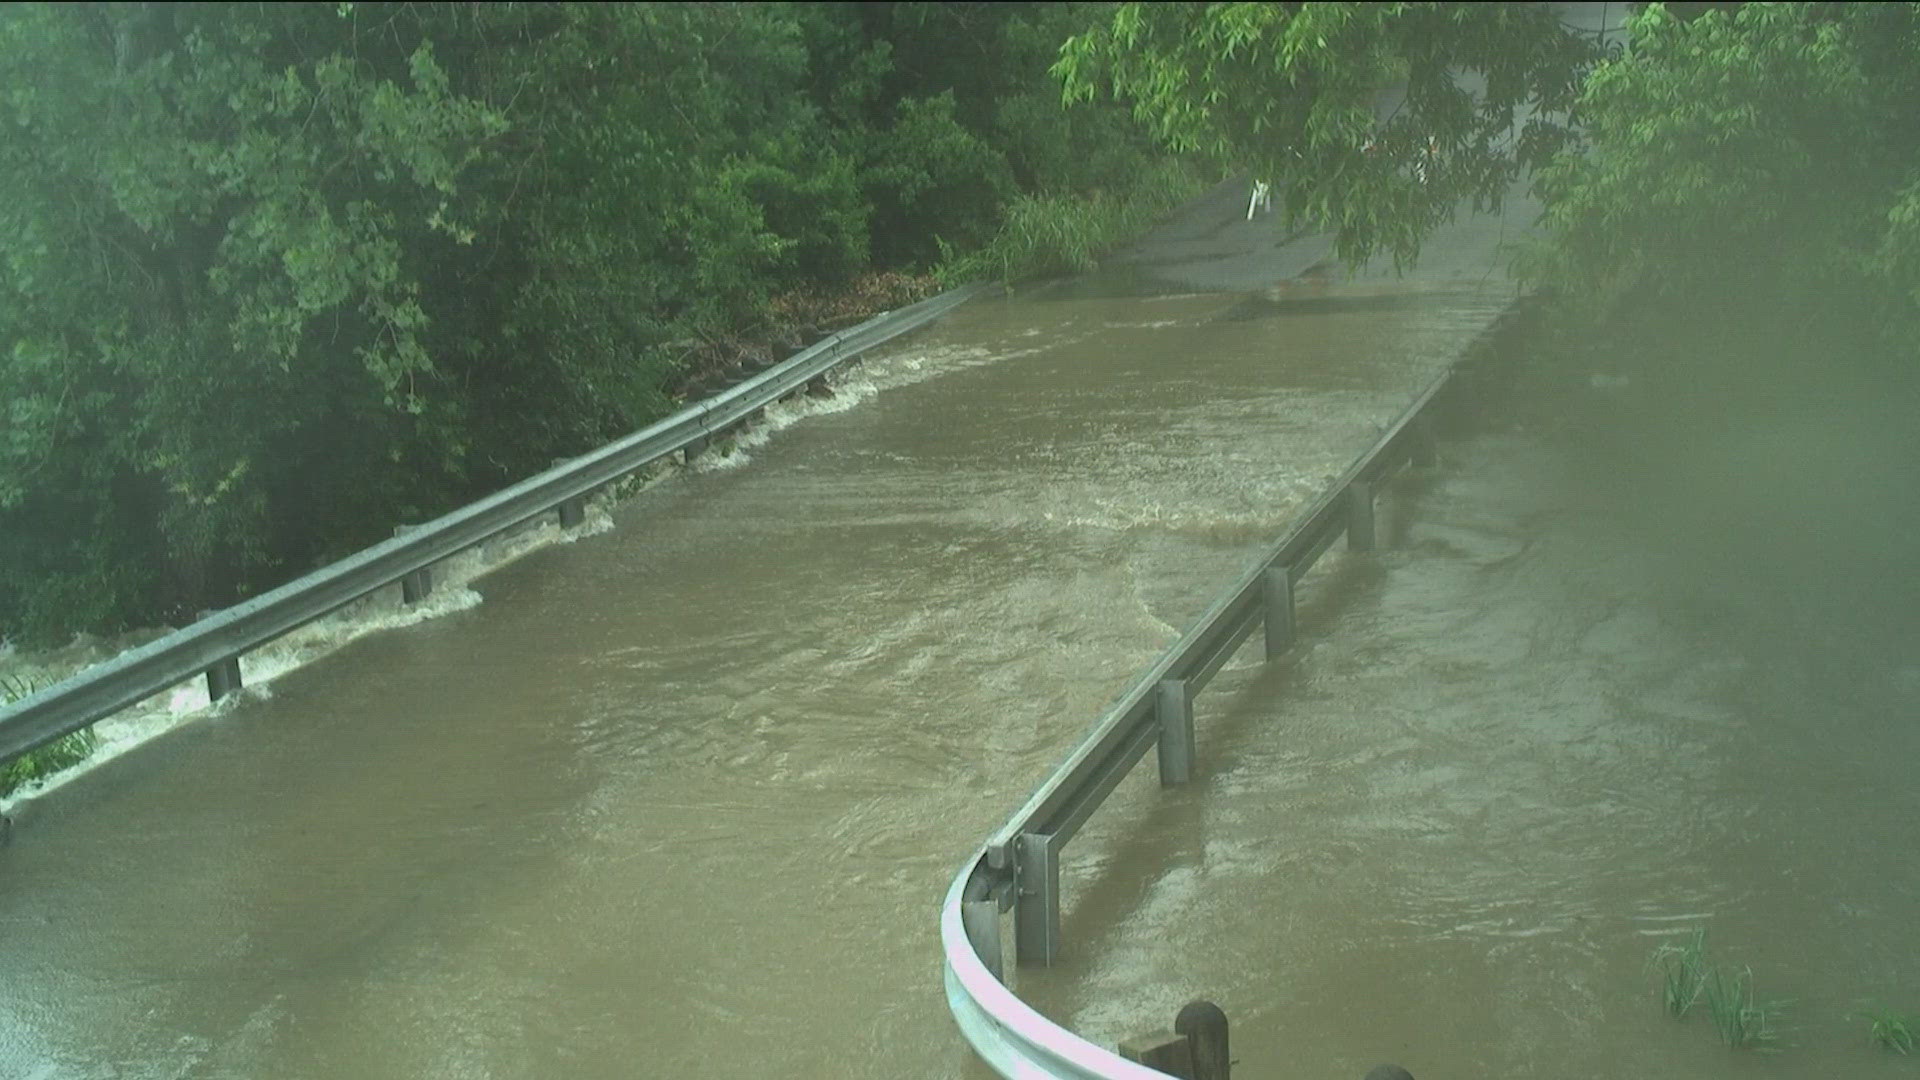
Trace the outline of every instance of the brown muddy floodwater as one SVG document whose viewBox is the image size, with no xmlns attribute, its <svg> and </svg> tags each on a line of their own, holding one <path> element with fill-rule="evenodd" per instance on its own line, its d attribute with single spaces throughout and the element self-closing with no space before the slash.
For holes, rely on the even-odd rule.
<svg viewBox="0 0 1920 1080">
<path fill-rule="evenodd" d="M 1246 649 L 1201 703 L 1197 721 L 1206 774 L 1187 791 L 1158 792 L 1144 769 L 1067 852 L 1066 957 L 1051 970 L 1021 972 L 1020 992 L 1063 1023 L 1104 1043 L 1165 1026 L 1182 1002 L 1208 996 L 1232 1017 L 1236 1078 L 1351 1078 L 1393 1061 L 1420 1079 L 1912 1077 L 1916 1062 L 1871 1045 L 1865 1008 L 1920 1014 L 1920 783 L 1920 656 L 1915 617 L 1911 412 L 1857 404 L 1835 418 L 1740 423 L 1697 414 L 1667 433 L 1624 423 L 1547 441 L 1506 434 L 1448 446 L 1442 473 L 1393 501 L 1401 537 L 1394 550 L 1317 571 L 1301 649 L 1268 670 Z M 1724 1046 L 1702 1005 L 1679 1023 L 1663 1015 L 1649 954 L 1703 926 L 1710 963 L 1751 977 L 1775 1038 L 1764 1053 Z"/>
<path fill-rule="evenodd" d="M 33 802 L 0 865 L 0 1078 L 847 1077 L 977 1077 L 986 1074 L 954 1030 L 940 989 L 936 905 L 958 863 L 1049 771 L 1108 701 L 1486 321 L 1499 296 L 1433 289 L 1429 278 L 1350 304 L 1235 294 L 978 302 L 846 376 L 841 411 L 808 417 L 739 456 L 668 478 L 614 511 L 615 530 L 536 552 L 476 583 L 484 602 L 414 627 L 362 639 Z M 1329 924 L 1302 933 L 1301 945 L 1337 939 Z"/>
</svg>

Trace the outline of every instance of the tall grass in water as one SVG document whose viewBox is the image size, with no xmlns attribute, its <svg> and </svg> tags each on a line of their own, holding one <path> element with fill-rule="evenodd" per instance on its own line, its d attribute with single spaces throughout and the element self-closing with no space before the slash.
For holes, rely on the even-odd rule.
<svg viewBox="0 0 1920 1080">
<path fill-rule="evenodd" d="M 0 764 L 0 797 L 5 797 L 26 783 L 78 763 L 88 757 L 97 744 L 91 727 L 81 729 L 36 750 Z M 37 688 L 31 681 L 13 676 L 0 677 L 0 705 L 9 704 L 34 692 Z"/>
<path fill-rule="evenodd" d="M 1703 987 L 1703 996 L 1709 1013 L 1724 1042 L 1730 1047 L 1765 1047 L 1774 1042 L 1776 1037 L 1770 1027 L 1770 1021 L 1777 1012 L 1778 1005 L 1758 1003 L 1755 994 L 1751 968 L 1744 968 L 1734 975 L 1717 969 L 1710 972 Z"/>
<path fill-rule="evenodd" d="M 1682 944 L 1667 943 L 1656 948 L 1650 958 L 1649 965 L 1660 974 L 1663 1007 L 1668 1014 L 1677 1019 L 1682 1018 L 1700 998 L 1710 973 L 1710 968 L 1705 959 L 1705 931 L 1704 927 L 1695 929 Z"/>
<path fill-rule="evenodd" d="M 1883 1049 L 1906 1055 L 1912 1054 L 1916 1047 L 1916 1033 L 1920 1033 L 1920 1019 L 1876 1007 L 1850 1014 L 1850 1018 L 1862 1020 L 1869 1023 L 1869 1037 L 1872 1042 Z"/>
</svg>

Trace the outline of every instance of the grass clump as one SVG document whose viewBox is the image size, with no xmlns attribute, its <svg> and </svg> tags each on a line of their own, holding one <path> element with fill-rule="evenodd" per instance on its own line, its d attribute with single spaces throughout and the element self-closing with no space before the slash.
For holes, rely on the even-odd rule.
<svg viewBox="0 0 1920 1080">
<path fill-rule="evenodd" d="M 87 758 L 95 750 L 96 740 L 92 729 L 87 727 L 0 765 L 0 797 L 5 797 L 27 783 L 75 764 Z M 0 677 L 0 705 L 9 704 L 34 692 L 38 688 L 29 680 L 11 676 Z"/>
<path fill-rule="evenodd" d="M 1696 1004 L 1703 1003 L 1723 1041 L 1732 1048 L 1765 1048 L 1777 1040 L 1771 1024 L 1779 1012 L 1779 1003 L 1761 1003 L 1756 997 L 1751 969 L 1743 967 L 1737 971 L 1716 965 L 1708 959 L 1705 927 L 1694 929 L 1683 941 L 1661 944 L 1650 954 L 1649 967 L 1658 974 L 1662 1006 L 1669 1016 L 1683 1019 Z"/>
<path fill-rule="evenodd" d="M 1684 943 L 1668 943 L 1655 948 L 1648 965 L 1660 974 L 1663 1007 L 1667 1014 L 1676 1019 L 1682 1018 L 1700 998 L 1710 971 L 1705 958 L 1705 931 L 1703 927 L 1694 930 Z"/>
<path fill-rule="evenodd" d="M 1017 194 L 1003 209 L 1000 228 L 983 247 L 961 254 L 942 244 L 943 263 L 938 276 L 950 284 L 979 279 L 999 280 L 1008 285 L 1027 280 L 1083 273 L 1095 268 L 1102 254 L 1120 243 L 1136 238 L 1161 217 L 1204 188 L 1191 168 L 1174 160 L 1146 170 L 1121 192 Z"/>
<path fill-rule="evenodd" d="M 1750 968 L 1742 968 L 1737 974 L 1715 969 L 1709 972 L 1701 991 L 1709 1013 L 1724 1042 L 1731 1048 L 1764 1047 L 1776 1039 L 1769 1022 L 1778 1010 L 1777 1004 L 1760 1004 L 1755 996 L 1754 985 Z"/>
<path fill-rule="evenodd" d="M 1883 1049 L 1905 1055 L 1911 1055 L 1916 1045 L 1916 1031 L 1920 1031 L 1920 1019 L 1881 1008 L 1867 1008 L 1850 1015 L 1869 1024 L 1869 1036 L 1872 1043 Z"/>
</svg>

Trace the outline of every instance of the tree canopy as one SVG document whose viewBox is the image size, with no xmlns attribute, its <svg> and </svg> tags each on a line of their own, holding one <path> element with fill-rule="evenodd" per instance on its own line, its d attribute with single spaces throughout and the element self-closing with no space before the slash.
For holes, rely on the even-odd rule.
<svg viewBox="0 0 1920 1080">
<path fill-rule="evenodd" d="M 1627 17 L 1624 38 L 1607 49 L 1592 30 L 1568 24 L 1551 4 L 1357 3 L 1126 4 L 1066 45 L 1055 68 L 1068 100 L 1118 99 L 1165 142 L 1275 181 L 1291 221 L 1333 229 L 1340 254 L 1354 262 L 1382 251 L 1412 259 L 1423 236 L 1465 206 L 1494 204 L 1516 179 L 1530 175 L 1547 208 L 1531 273 L 1599 310 L 1664 303 L 1688 312 L 1696 331 L 1825 344 L 1911 357 L 1920 333 L 1920 5 L 1785 3 L 1645 5 Z"/>
<path fill-rule="evenodd" d="M 1772 355 L 1843 357 L 1872 365 L 1890 361 L 1910 367 L 1920 340 L 1920 83 L 1920 4 L 1838 5 L 1793 3 L 1710 10 L 1685 21 L 1656 4 L 1631 17 L 1628 48 L 1593 70 L 1578 102 L 1585 152 L 1561 156 L 1540 175 L 1550 246 L 1537 272 L 1600 311 L 1636 310 L 1639 322 L 1673 338 L 1663 313 L 1683 314 L 1693 349 L 1703 332 L 1740 350 L 1749 364 Z M 1838 374 L 1831 363 L 1809 366 Z"/>
<path fill-rule="evenodd" d="M 1598 54 L 1594 37 L 1562 23 L 1550 5 L 1535 3 L 1233 3 L 1173 4 L 1125 3 L 1103 24 L 1068 40 L 1055 67 L 1070 102 L 1118 98 L 1167 144 L 1275 182 L 1288 221 L 1332 228 L 1342 257 L 1357 261 L 1384 250 L 1404 261 L 1415 256 L 1421 237 L 1451 216 L 1463 198 L 1483 208 L 1496 207 L 1520 169 L 1541 167 L 1571 140 L 1568 120 L 1585 66 Z"/>
<path fill-rule="evenodd" d="M 181 617 L 243 596 L 661 416 L 703 343 L 752 333 L 801 296 L 854 289 L 875 271 L 916 271 L 991 241 L 1015 199 L 1132 191 L 1161 153 L 1115 109 L 1067 112 L 1045 70 L 1060 42 L 1103 11 L 1077 5 L 752 4 L 12 4 L 0 9 L 0 421 L 0 637 L 43 642 L 74 631 Z"/>
</svg>

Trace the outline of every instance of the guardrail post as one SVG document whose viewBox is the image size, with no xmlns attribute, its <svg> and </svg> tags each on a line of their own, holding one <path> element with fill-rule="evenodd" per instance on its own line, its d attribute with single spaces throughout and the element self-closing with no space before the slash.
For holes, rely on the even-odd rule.
<svg viewBox="0 0 1920 1080">
<path fill-rule="evenodd" d="M 1412 466 L 1422 468 L 1433 467 L 1437 462 L 1437 444 L 1433 423 L 1425 411 L 1411 420 L 1408 433 L 1409 445 L 1409 461 Z"/>
<path fill-rule="evenodd" d="M 709 447 L 712 437 L 708 434 L 701 434 L 690 440 L 683 448 L 683 463 L 690 464 Z"/>
<path fill-rule="evenodd" d="M 1348 486 L 1348 524 L 1347 528 L 1348 550 L 1355 552 L 1369 552 L 1374 550 L 1376 542 L 1373 483 L 1363 480 L 1355 480 Z"/>
<path fill-rule="evenodd" d="M 205 673 L 210 701 L 218 701 L 225 697 L 242 689 L 242 679 L 238 657 L 231 657 L 218 663 L 207 669 Z"/>
<path fill-rule="evenodd" d="M 1060 939 L 1060 896 L 1058 851 L 1049 834 L 1021 833 L 1017 842 L 1018 893 L 1015 906 L 1016 960 L 1050 964 L 1058 952 Z"/>
<path fill-rule="evenodd" d="M 979 958 L 996 980 L 1004 982 L 1002 967 L 1002 945 L 1000 919 L 1000 904 L 992 896 L 979 900 L 963 900 L 961 907 L 962 924 L 968 939 Z"/>
<path fill-rule="evenodd" d="M 1195 1080 L 1230 1080 L 1231 1058 L 1229 1050 L 1229 1025 L 1227 1016 L 1218 1005 L 1204 999 L 1191 1002 L 1181 1009 L 1175 1019 L 1174 1028 L 1187 1042 L 1192 1060 L 1192 1075 Z"/>
<path fill-rule="evenodd" d="M 433 585 L 432 570 L 430 566 L 407 573 L 400 578 L 403 604 L 410 605 L 425 599 L 431 593 Z M 397 537 L 418 528 L 415 524 L 395 527 L 394 534 Z"/>
<path fill-rule="evenodd" d="M 1263 575 L 1265 650 L 1267 661 L 1275 660 L 1292 646 L 1295 636 L 1295 601 L 1290 568 L 1282 566 L 1270 568 Z"/>
<path fill-rule="evenodd" d="M 557 506 L 559 526 L 563 529 L 576 527 L 584 521 L 584 512 L 586 496 L 582 495 L 571 499 L 562 500 Z M 552 460 L 553 467 L 557 468 L 570 462 L 571 458 L 557 457 Z"/>
<path fill-rule="evenodd" d="M 806 394 L 811 397 L 829 397 L 833 396 L 833 391 L 826 378 L 822 375 L 809 380 L 806 385 Z"/>
<path fill-rule="evenodd" d="M 432 572 L 430 567 L 424 567 L 401 577 L 402 600 L 404 604 L 410 605 L 423 601 L 432 591 Z"/>
<path fill-rule="evenodd" d="M 1160 729 L 1157 753 L 1161 785 L 1168 786 L 1187 783 L 1191 778 L 1196 750 L 1191 698 L 1185 679 L 1167 679 L 1159 682 L 1157 689 L 1156 711 Z"/>
</svg>

